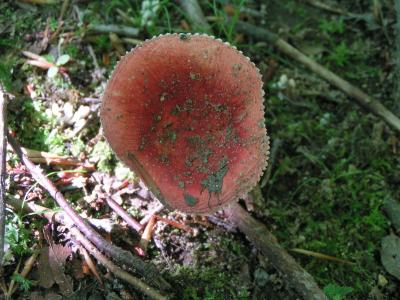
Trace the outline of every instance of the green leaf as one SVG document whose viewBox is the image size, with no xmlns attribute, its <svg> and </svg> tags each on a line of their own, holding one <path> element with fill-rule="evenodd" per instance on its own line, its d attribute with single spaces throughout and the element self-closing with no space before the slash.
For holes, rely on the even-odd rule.
<svg viewBox="0 0 400 300">
<path fill-rule="evenodd" d="M 387 236 L 382 239 L 382 244 L 381 257 L 382 263 L 385 268 L 387 272 L 394 276 L 398 279 L 400 279 L 400 238 L 392 234 Z"/>
<path fill-rule="evenodd" d="M 66 64 L 70 59 L 70 56 L 67 54 L 63 54 L 65 55 L 60 55 L 62 56 L 58 57 L 56 64 L 57 66 L 61 66 Z"/>
<path fill-rule="evenodd" d="M 334 284 L 327 284 L 329 285 L 325 286 L 323 290 L 324 292 L 330 300 L 340 300 L 345 299 L 344 296 L 345 296 L 353 291 L 353 290 L 351 287 L 341 286 Z"/>
<path fill-rule="evenodd" d="M 50 67 L 48 70 L 47 75 L 49 78 L 53 78 L 57 75 L 58 71 L 58 67 Z"/>
</svg>

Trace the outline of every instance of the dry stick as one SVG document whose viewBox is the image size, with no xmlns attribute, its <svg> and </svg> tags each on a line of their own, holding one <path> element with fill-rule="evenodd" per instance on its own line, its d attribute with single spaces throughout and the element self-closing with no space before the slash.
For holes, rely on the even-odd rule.
<svg viewBox="0 0 400 300">
<path fill-rule="evenodd" d="M 32 202 L 27 202 L 23 208 L 26 211 L 42 214 L 51 222 L 55 221 L 67 227 L 72 235 L 85 248 L 102 264 L 106 267 L 119 278 L 129 283 L 144 294 L 152 299 L 161 300 L 168 299 L 162 295 L 156 290 L 149 286 L 138 278 L 137 278 L 120 268 L 112 262 L 97 249 L 78 229 L 68 215 L 64 212 L 55 212 L 45 207 L 36 204 Z M 17 209 L 22 207 L 22 201 L 11 198 L 8 204 Z"/>
<path fill-rule="evenodd" d="M 137 37 L 139 33 L 139 29 L 133 27 L 121 25 L 117 25 L 111 24 L 110 25 L 106 24 L 90 24 L 88 28 L 89 30 L 94 32 L 106 34 L 113 33 L 124 36 L 133 37 L 133 38 Z"/>
<path fill-rule="evenodd" d="M 107 204 L 131 227 L 138 232 L 142 231 L 143 230 L 143 226 L 137 221 L 130 216 L 121 206 L 110 197 L 106 197 Z"/>
<path fill-rule="evenodd" d="M 206 20 L 204 15 L 199 4 L 196 0 L 181 0 L 179 1 L 183 9 L 188 16 L 192 24 L 203 29 L 208 32 L 212 31 L 210 26 Z"/>
<path fill-rule="evenodd" d="M 395 91 L 394 95 L 395 103 L 397 103 L 396 108 L 397 112 L 400 112 L 400 59 L 400 1 L 395 1 L 395 5 L 394 5 L 396 13 L 396 18 L 395 31 L 396 35 L 395 40 L 396 51 L 394 52 L 395 56 L 395 74 L 396 78 L 395 83 Z"/>
<path fill-rule="evenodd" d="M 79 250 L 83 257 L 88 267 L 93 274 L 101 285 L 103 286 L 103 282 L 99 274 L 93 261 L 90 256 L 86 250 L 82 245 Z"/>
<path fill-rule="evenodd" d="M 6 160 L 7 142 L 6 130 L 7 126 L 6 125 L 7 121 L 6 114 L 6 110 L 8 99 L 8 97 L 3 88 L 2 84 L 0 82 L 0 275 L 2 275 L 3 267 L 2 269 L 4 253 L 5 235 L 5 221 L 6 217 L 5 204 L 6 203 L 5 194 Z"/>
<path fill-rule="evenodd" d="M 306 2 L 310 5 L 314 6 L 314 7 L 322 9 L 336 14 L 348 16 L 354 16 L 354 14 L 352 14 L 340 8 L 334 7 L 326 3 L 316 0 L 307 0 Z"/>
<path fill-rule="evenodd" d="M 15 152 L 30 172 L 32 176 L 42 187 L 48 191 L 50 195 L 54 198 L 58 205 L 64 210 L 66 214 L 86 237 L 102 251 L 111 257 L 116 261 L 121 264 L 136 271 L 150 281 L 157 285 L 158 288 L 167 289 L 171 287 L 161 276 L 157 270 L 153 265 L 146 263 L 131 253 L 112 244 L 107 241 L 91 227 L 87 224 L 83 218 L 77 214 L 73 208 L 69 204 L 62 194 L 54 185 L 43 173 L 41 169 L 30 161 L 28 157 L 21 151 L 21 147 L 12 136 L 8 135 L 9 142 Z"/>
<path fill-rule="evenodd" d="M 32 269 L 38 255 L 39 255 L 39 251 L 34 250 L 34 252 L 28 259 L 25 263 L 24 267 L 20 273 L 21 274 L 18 274 L 24 278 L 26 278 L 28 274 L 31 270 Z M 14 279 L 10 284 L 9 289 L 7 294 L 7 298 L 10 299 L 12 298 L 10 297 L 14 294 L 18 287 L 18 282 L 16 285 Z"/>
<path fill-rule="evenodd" d="M 140 224 L 143 226 L 147 224 L 152 217 L 153 215 L 157 214 L 163 210 L 164 208 L 164 207 L 160 202 L 153 210 L 148 212 L 145 217 L 144 216 L 142 220 L 140 220 Z"/>
<path fill-rule="evenodd" d="M 79 230 L 75 230 L 74 234 L 80 242 L 93 256 L 105 266 L 113 273 L 121 279 L 129 283 L 146 295 L 152 299 L 163 300 L 168 298 L 164 296 L 157 291 L 146 284 L 138 278 L 135 277 L 120 268 L 109 260 L 88 240 L 83 235 Z"/>
<path fill-rule="evenodd" d="M 288 280 L 289 285 L 293 287 L 304 299 L 323 300 L 321 299 L 327 300 L 328 299 L 315 282 L 314 278 L 301 267 L 277 242 L 276 238 L 272 235 L 264 224 L 251 217 L 249 213 L 237 203 L 233 203 L 229 208 L 225 210 L 228 214 L 229 219 L 233 221 L 243 233 L 245 233 L 247 237 L 269 260 L 274 267 L 282 272 L 283 276 Z"/>
<path fill-rule="evenodd" d="M 263 40 L 273 44 L 281 51 L 292 58 L 306 66 L 306 67 L 320 76 L 327 81 L 341 90 L 356 101 L 360 105 L 368 110 L 377 116 L 381 118 L 395 129 L 400 132 L 400 119 L 391 112 L 382 104 L 373 98 L 369 96 L 364 92 L 347 81 L 341 78 L 326 68 L 317 63 L 308 57 L 279 37 L 265 29 L 260 28 L 251 24 L 239 21 L 236 27 L 238 31 L 254 37 L 259 40 Z"/>
</svg>

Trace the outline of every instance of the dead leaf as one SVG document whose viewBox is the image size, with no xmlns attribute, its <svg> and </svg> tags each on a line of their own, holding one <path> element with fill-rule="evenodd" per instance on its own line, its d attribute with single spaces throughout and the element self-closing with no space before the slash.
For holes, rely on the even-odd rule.
<svg viewBox="0 0 400 300">
<path fill-rule="evenodd" d="M 395 235 L 391 234 L 383 238 L 382 241 L 381 260 L 383 265 L 387 272 L 394 276 L 398 279 L 400 279 L 400 238 Z"/>
<path fill-rule="evenodd" d="M 64 295 L 70 295 L 73 291 L 72 281 L 71 277 L 65 274 L 65 266 L 66 260 L 71 254 L 71 249 L 67 247 L 60 244 L 51 244 L 51 247 L 46 247 L 42 249 L 39 261 L 39 269 L 38 267 L 39 278 L 38 282 L 41 287 L 49 288 L 55 283 L 57 283 L 60 289 L 60 292 Z"/>
<path fill-rule="evenodd" d="M 72 293 L 73 289 L 71 277 L 64 274 L 65 268 L 65 262 L 67 258 L 71 255 L 71 248 L 67 247 L 60 244 L 52 244 L 52 246 L 48 249 L 52 249 L 49 252 L 49 260 L 53 275 L 56 282 L 59 285 L 61 293 L 64 295 L 68 295 Z"/>
<path fill-rule="evenodd" d="M 76 258 L 72 260 L 71 264 L 73 277 L 78 280 L 83 279 L 85 275 L 83 271 L 82 262 L 80 259 Z"/>
<path fill-rule="evenodd" d="M 40 257 L 38 263 L 39 264 L 38 271 L 38 277 L 39 275 L 38 284 L 41 286 L 45 288 L 50 288 L 55 282 L 50 269 L 49 264 L 49 249 L 50 248 L 46 247 L 41 249 L 40 253 Z"/>
</svg>

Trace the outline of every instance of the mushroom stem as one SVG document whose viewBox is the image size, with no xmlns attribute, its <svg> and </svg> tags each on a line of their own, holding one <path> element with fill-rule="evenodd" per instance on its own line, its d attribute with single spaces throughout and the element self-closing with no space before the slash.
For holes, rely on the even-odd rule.
<svg viewBox="0 0 400 300">
<path fill-rule="evenodd" d="M 375 99 L 369 96 L 363 91 L 316 62 L 285 41 L 266 29 L 260 28 L 251 24 L 239 21 L 236 26 L 238 31 L 245 33 L 259 40 L 263 40 L 273 44 L 282 52 L 299 62 L 318 75 L 330 83 L 355 100 L 360 105 L 382 119 L 396 130 L 400 132 L 400 119 L 389 110 L 385 106 Z"/>
<path fill-rule="evenodd" d="M 282 272 L 288 281 L 289 285 L 293 287 L 304 299 L 323 300 L 327 300 L 328 299 L 321 289 L 318 286 L 313 277 L 298 264 L 278 243 L 274 235 L 269 231 L 265 225 L 255 219 L 243 208 L 237 203 L 233 203 L 229 208 L 225 210 L 230 220 L 237 225 L 237 226 L 258 249 L 267 257 L 274 267 Z"/>
</svg>

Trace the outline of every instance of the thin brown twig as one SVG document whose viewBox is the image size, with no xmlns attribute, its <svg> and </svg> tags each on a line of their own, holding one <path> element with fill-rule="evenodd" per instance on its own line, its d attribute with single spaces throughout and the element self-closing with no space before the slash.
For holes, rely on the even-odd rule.
<svg viewBox="0 0 400 300">
<path fill-rule="evenodd" d="M 2 85 L 0 81 L 0 278 L 3 272 L 3 265 L 4 249 L 5 239 L 5 223 L 6 213 L 5 208 L 6 204 L 6 191 L 5 181 L 6 175 L 6 163 L 7 141 L 7 136 L 6 131 L 7 125 L 7 113 L 6 115 L 7 108 L 8 96 L 4 90 Z"/>
<path fill-rule="evenodd" d="M 88 27 L 89 31 L 106 34 L 113 33 L 123 36 L 126 36 L 135 38 L 137 37 L 139 33 L 139 29 L 135 28 L 136 27 L 129 26 L 110 24 L 90 24 Z"/>
<path fill-rule="evenodd" d="M 335 7 L 324 2 L 323 2 L 316 0 L 306 0 L 306 2 L 310 5 L 320 9 L 325 10 L 332 13 L 340 15 L 349 16 L 351 16 L 354 15 L 338 7 Z"/>
<path fill-rule="evenodd" d="M 400 119 L 389 110 L 381 103 L 368 95 L 363 91 L 316 62 L 273 33 L 267 30 L 245 22 L 239 21 L 237 23 L 236 29 L 241 32 L 249 35 L 259 40 L 263 40 L 273 44 L 282 52 L 299 62 L 318 75 L 336 87 L 356 101 L 360 105 L 382 119 L 400 133 Z"/>
<path fill-rule="evenodd" d="M 8 289 L 6 288 L 5 296 L 6 300 L 10 299 L 9 295 L 13 289 L 15 284 L 15 280 L 13 279 L 12 279 L 9 285 Z M 15 269 L 14 268 L 13 276 L 12 278 L 18 274 L 21 265 L 22 259 L 20 259 Z"/>
<path fill-rule="evenodd" d="M 396 77 L 395 84 L 395 88 L 394 99 L 396 104 L 396 108 L 397 112 L 400 112 L 400 1 L 395 1 L 394 5 L 394 9 L 396 13 L 396 24 L 394 25 L 395 29 L 395 44 L 396 50 L 394 53 L 395 67 L 395 71 L 394 73 Z"/>
<path fill-rule="evenodd" d="M 287 280 L 289 285 L 293 287 L 304 299 L 323 300 L 327 300 L 328 299 L 318 286 L 313 277 L 298 264 L 278 243 L 275 237 L 267 228 L 264 224 L 255 219 L 243 208 L 237 203 L 233 203 L 229 208 L 225 210 L 229 218 L 247 237 L 269 260 L 274 267 L 282 272 Z"/>
<path fill-rule="evenodd" d="M 93 261 L 88 253 L 84 247 L 80 247 L 80 251 L 86 263 L 90 270 L 96 278 L 101 285 L 103 285 L 102 279 L 97 271 L 96 267 Z"/>
<path fill-rule="evenodd" d="M 204 30 L 207 32 L 211 32 L 211 27 L 208 23 L 200 6 L 197 0 L 180 0 L 179 2 L 183 10 L 184 10 L 188 17 L 190 21 L 194 26 Z"/>
<path fill-rule="evenodd" d="M 145 217 L 142 217 L 144 218 L 140 220 L 140 224 L 143 226 L 147 224 L 152 217 L 153 215 L 157 214 L 163 210 L 164 208 L 164 207 L 160 202 L 153 210 L 147 213 Z"/>
<path fill-rule="evenodd" d="M 121 206 L 110 197 L 106 197 L 107 205 L 108 203 L 109 207 L 113 209 L 129 226 L 135 230 L 135 231 L 140 232 L 143 230 L 143 226 L 126 212 Z"/>
<path fill-rule="evenodd" d="M 25 263 L 24 267 L 20 273 L 19 275 L 23 277 L 24 278 L 26 278 L 29 273 L 32 269 L 38 255 L 39 255 L 39 251 L 34 250 L 33 254 L 29 257 Z M 15 281 L 13 280 L 10 285 L 9 288 L 7 295 L 8 300 L 13 298 L 11 296 L 14 294 L 18 287 L 18 283 L 16 284 L 15 285 Z"/>
<path fill-rule="evenodd" d="M 289 251 L 305 255 L 310 256 L 312 256 L 323 260 L 327 260 L 350 265 L 355 265 L 355 263 L 350 261 L 332 256 L 322 253 L 312 251 L 299 248 L 291 248 L 293 249 L 289 249 Z"/>
<path fill-rule="evenodd" d="M 45 207 L 36 204 L 32 202 L 27 202 L 23 209 L 34 213 L 43 214 L 46 219 L 52 222 L 55 221 L 67 227 L 72 235 L 76 240 L 80 244 L 102 264 L 106 267 L 117 277 L 129 283 L 144 294 L 148 296 L 149 298 L 157 300 L 163 300 L 168 299 L 159 292 L 142 281 L 138 278 L 125 271 L 116 265 L 98 250 L 78 229 L 73 222 L 65 212 L 56 212 Z M 20 209 L 22 205 L 22 200 L 13 199 L 8 203 L 16 209 Z"/>
<path fill-rule="evenodd" d="M 70 1 L 71 0 L 64 0 L 62 5 L 61 7 L 60 14 L 58 20 L 60 23 L 63 20 L 65 13 L 69 5 Z"/>
<path fill-rule="evenodd" d="M 15 152 L 30 172 L 32 176 L 52 197 L 84 235 L 97 247 L 111 257 L 117 262 L 129 268 L 131 268 L 160 288 L 165 289 L 170 288 L 170 285 L 164 280 L 155 267 L 149 263 L 146 263 L 131 253 L 112 244 L 107 241 L 91 227 L 86 222 L 82 217 L 78 215 L 61 193 L 49 179 L 45 176 L 40 168 L 31 162 L 27 156 L 23 153 L 19 144 L 12 136 L 8 135 L 9 142 Z"/>
<path fill-rule="evenodd" d="M 143 233 L 142 234 L 139 246 L 145 253 L 147 250 L 147 248 L 152 236 L 153 229 L 155 225 L 156 221 L 156 216 L 154 215 L 153 214 L 146 226 Z"/>
</svg>

